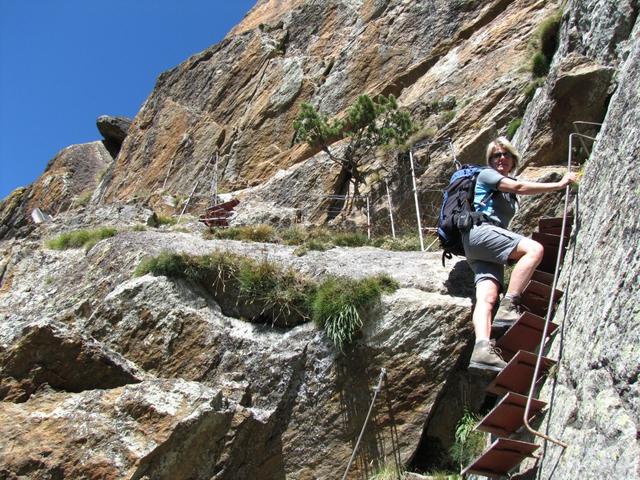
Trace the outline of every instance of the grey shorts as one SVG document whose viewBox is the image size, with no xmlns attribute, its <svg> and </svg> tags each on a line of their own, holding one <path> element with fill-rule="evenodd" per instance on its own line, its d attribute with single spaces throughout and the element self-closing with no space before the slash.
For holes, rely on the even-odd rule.
<svg viewBox="0 0 640 480">
<path fill-rule="evenodd" d="M 475 275 L 475 283 L 485 279 L 494 279 L 502 288 L 504 279 L 504 266 L 507 262 L 509 256 L 524 237 L 523 236 L 491 224 L 486 223 L 474 227 L 468 232 L 464 233 L 462 237 L 466 258 Z"/>
</svg>

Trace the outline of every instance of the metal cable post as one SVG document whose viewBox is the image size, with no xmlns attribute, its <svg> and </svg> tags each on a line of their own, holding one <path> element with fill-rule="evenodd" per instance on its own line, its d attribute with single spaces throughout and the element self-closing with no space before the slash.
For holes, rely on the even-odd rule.
<svg viewBox="0 0 640 480">
<path fill-rule="evenodd" d="M 413 157 L 413 147 L 409 151 L 410 162 L 412 178 L 414 197 L 416 212 L 421 251 L 424 252 L 424 242 L 421 222 L 419 205 L 417 187 L 415 172 Z"/>
<path fill-rule="evenodd" d="M 386 369 L 382 367 L 379 378 L 378 383 L 374 390 L 374 395 L 372 400 L 366 417 L 362 428 L 345 471 L 342 480 L 346 479 L 348 472 L 354 459 L 359 445 L 364 434 L 365 429 L 371 414 L 377 396 L 381 389 L 383 380 L 386 375 Z"/>
</svg>

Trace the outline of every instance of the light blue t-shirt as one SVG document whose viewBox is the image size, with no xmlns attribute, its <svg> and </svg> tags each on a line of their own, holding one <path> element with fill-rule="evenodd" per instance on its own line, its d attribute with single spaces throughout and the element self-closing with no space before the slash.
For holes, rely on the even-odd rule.
<svg viewBox="0 0 640 480">
<path fill-rule="evenodd" d="M 515 195 L 507 192 L 500 192 L 497 188 L 498 184 L 503 178 L 507 178 L 492 168 L 486 168 L 480 172 L 477 178 L 474 195 L 474 207 L 477 212 L 483 213 L 493 220 L 499 222 L 502 228 L 507 228 L 510 222 L 517 210 L 517 200 Z M 495 192 L 486 200 L 481 204 L 482 200 L 491 192 Z"/>
</svg>

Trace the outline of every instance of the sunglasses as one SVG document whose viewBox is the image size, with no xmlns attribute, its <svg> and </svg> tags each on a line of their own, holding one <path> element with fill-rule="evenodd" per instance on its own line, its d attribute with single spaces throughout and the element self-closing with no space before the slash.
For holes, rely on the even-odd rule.
<svg viewBox="0 0 640 480">
<path fill-rule="evenodd" d="M 492 160 L 496 160 L 502 157 L 510 159 L 514 158 L 513 157 L 513 156 L 510 152 L 506 151 L 508 152 L 497 152 L 492 154 L 491 157 Z"/>
</svg>

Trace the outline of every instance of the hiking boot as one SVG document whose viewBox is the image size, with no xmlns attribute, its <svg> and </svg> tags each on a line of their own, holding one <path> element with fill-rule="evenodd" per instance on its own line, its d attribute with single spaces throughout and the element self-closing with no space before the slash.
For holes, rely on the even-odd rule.
<svg viewBox="0 0 640 480">
<path fill-rule="evenodd" d="M 521 313 L 519 304 L 515 303 L 511 298 L 505 296 L 502 300 L 494 319 L 493 324 L 494 327 L 509 327 L 513 325 L 520 316 Z"/>
<path fill-rule="evenodd" d="M 470 367 L 487 369 L 499 371 L 506 366 L 506 362 L 500 357 L 500 349 L 496 348 L 490 341 L 484 340 L 475 344 L 471 358 Z"/>
</svg>

